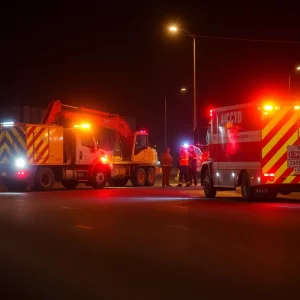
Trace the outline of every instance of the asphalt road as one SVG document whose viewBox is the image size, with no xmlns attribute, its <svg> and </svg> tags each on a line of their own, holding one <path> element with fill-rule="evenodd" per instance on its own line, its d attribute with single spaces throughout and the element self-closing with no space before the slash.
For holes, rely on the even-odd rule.
<svg viewBox="0 0 300 300">
<path fill-rule="evenodd" d="M 112 189 L 108 188 L 101 190 L 84 189 L 75 191 L 60 190 L 52 192 L 12 193 L 0 193 L 0 230 L 1 242 L 0 253 L 1 299 L 273 299 L 299 299 L 300 257 L 300 203 L 286 197 L 272 203 L 246 203 L 241 201 L 238 194 L 233 192 L 219 193 L 222 198 L 205 200 L 201 188 L 126 188 Z"/>
</svg>

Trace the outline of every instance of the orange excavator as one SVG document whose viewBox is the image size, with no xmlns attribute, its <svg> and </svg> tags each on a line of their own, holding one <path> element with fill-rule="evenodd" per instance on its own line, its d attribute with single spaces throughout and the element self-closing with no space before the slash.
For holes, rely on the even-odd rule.
<svg viewBox="0 0 300 300">
<path fill-rule="evenodd" d="M 60 100 L 52 100 L 49 104 L 47 109 L 42 119 L 42 124 L 53 124 L 62 126 L 65 128 L 73 128 L 75 124 L 91 124 L 93 132 L 98 148 L 103 150 L 108 156 L 113 165 L 112 174 L 109 184 L 112 186 L 125 186 L 130 178 L 133 186 L 153 186 L 155 182 L 156 174 L 158 170 L 158 157 L 155 149 L 149 147 L 148 134 L 146 131 L 142 131 L 132 132 L 130 126 L 122 117 L 118 115 L 91 109 L 80 107 L 76 107 L 62 104 Z"/>
</svg>

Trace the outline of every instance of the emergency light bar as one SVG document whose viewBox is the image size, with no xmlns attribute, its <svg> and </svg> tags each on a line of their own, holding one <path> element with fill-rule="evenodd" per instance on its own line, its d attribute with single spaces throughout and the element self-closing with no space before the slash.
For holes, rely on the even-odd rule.
<svg viewBox="0 0 300 300">
<path fill-rule="evenodd" d="M 14 122 L 4 122 L 0 124 L 5 127 L 13 126 L 14 124 Z"/>
<path fill-rule="evenodd" d="M 75 128 L 89 129 L 91 126 L 90 124 L 82 124 L 78 125 L 80 124 L 75 124 L 74 127 Z"/>
</svg>

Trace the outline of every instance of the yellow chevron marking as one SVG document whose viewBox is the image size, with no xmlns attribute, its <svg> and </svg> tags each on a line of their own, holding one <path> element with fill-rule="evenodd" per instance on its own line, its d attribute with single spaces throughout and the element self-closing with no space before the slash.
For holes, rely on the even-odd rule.
<svg viewBox="0 0 300 300">
<path fill-rule="evenodd" d="M 263 173 L 264 173 L 268 172 L 284 154 L 287 150 L 287 145 L 292 145 L 296 142 L 297 138 L 297 131 L 288 139 L 287 143 L 282 146 L 268 162 L 268 163 L 263 166 Z"/>
<path fill-rule="evenodd" d="M 296 177 L 294 176 L 289 176 L 282 182 L 285 183 L 291 183 L 291 181 Z"/>
<path fill-rule="evenodd" d="M 6 131 L 3 130 L 0 134 L 0 140 L 2 140 L 4 138 Z"/>
<path fill-rule="evenodd" d="M 8 144 L 5 143 L 5 145 L 4 143 L 0 149 L 0 155 L 2 155 L 2 154 L 5 150 L 8 151 L 9 154 L 11 151 L 11 150 Z"/>
<path fill-rule="evenodd" d="M 288 112 L 291 108 L 285 107 L 287 108 L 284 108 L 280 111 L 274 114 L 274 115 L 270 121 L 264 128 L 262 131 L 262 138 L 265 138 L 270 131 L 271 131 L 273 127 L 280 122 L 280 120 L 284 118 L 284 117 Z"/>
<path fill-rule="evenodd" d="M 20 135 L 18 131 L 17 131 L 15 127 L 12 127 L 12 131 L 14 135 L 15 135 L 19 142 L 25 150 L 26 147 L 25 142 L 25 141 Z M 25 134 L 26 134 L 21 127 L 19 127 L 24 133 Z"/>
<path fill-rule="evenodd" d="M 262 157 L 265 157 L 267 154 L 276 144 L 291 127 L 294 126 L 297 121 L 297 117 L 298 116 L 294 115 L 289 120 L 276 134 L 262 150 Z"/>
<path fill-rule="evenodd" d="M 44 143 L 40 148 L 41 149 L 37 152 L 36 153 L 35 158 L 35 163 L 38 163 L 43 162 L 46 157 L 47 157 L 48 153 L 48 148 L 45 152 L 41 158 L 37 161 L 36 160 L 39 156 L 41 152 L 42 153 L 46 147 L 47 149 L 48 147 L 48 143 Z"/>
<path fill-rule="evenodd" d="M 48 132 L 47 131 L 43 132 L 36 140 L 35 138 L 33 145 L 27 150 L 31 152 L 32 152 L 34 148 L 35 152 L 36 151 L 40 149 L 36 149 L 37 145 L 39 144 L 41 140 L 46 139 L 44 142 L 44 143 L 47 142 L 48 144 Z M 39 133 L 40 131 L 44 129 L 45 128 L 41 128 L 40 130 L 35 131 L 35 135 Z M 29 145 L 28 141 L 27 144 L 28 145 Z"/>
<path fill-rule="evenodd" d="M 270 184 L 274 184 L 276 180 L 280 178 L 287 169 L 287 160 L 285 160 L 283 164 L 280 167 L 275 173 L 275 176 L 274 181 L 269 181 L 266 183 Z"/>
<path fill-rule="evenodd" d="M 9 132 L 6 132 L 6 136 L 8 139 L 11 145 L 17 152 L 20 151 L 19 147 L 17 145 L 14 141 L 13 138 Z"/>
</svg>

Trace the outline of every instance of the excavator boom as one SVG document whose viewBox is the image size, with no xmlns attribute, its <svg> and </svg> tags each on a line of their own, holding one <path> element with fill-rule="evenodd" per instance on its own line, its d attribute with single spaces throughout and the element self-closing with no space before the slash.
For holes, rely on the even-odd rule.
<svg viewBox="0 0 300 300">
<path fill-rule="evenodd" d="M 132 138 L 133 134 L 128 123 L 118 115 L 86 108 L 70 106 L 62 104 L 60 100 L 52 100 L 49 104 L 47 109 L 42 119 L 42 124 L 57 124 L 61 125 L 62 120 L 68 120 L 68 123 L 72 122 L 91 122 L 96 125 L 100 127 L 105 127 L 115 129 L 124 137 L 127 139 Z"/>
</svg>

